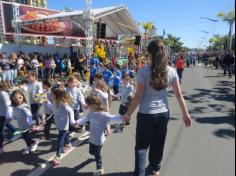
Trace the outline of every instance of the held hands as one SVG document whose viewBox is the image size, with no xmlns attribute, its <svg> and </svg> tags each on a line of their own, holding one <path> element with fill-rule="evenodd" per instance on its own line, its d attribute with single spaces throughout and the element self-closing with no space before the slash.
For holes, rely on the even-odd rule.
<svg viewBox="0 0 236 176">
<path fill-rule="evenodd" d="M 127 114 L 126 114 L 122 117 L 124 121 L 130 123 L 131 119 L 131 116 Z"/>
<path fill-rule="evenodd" d="M 186 127 L 189 128 L 192 126 L 192 120 L 189 114 L 185 114 L 187 115 L 184 115 L 183 120 L 184 122 Z"/>
</svg>

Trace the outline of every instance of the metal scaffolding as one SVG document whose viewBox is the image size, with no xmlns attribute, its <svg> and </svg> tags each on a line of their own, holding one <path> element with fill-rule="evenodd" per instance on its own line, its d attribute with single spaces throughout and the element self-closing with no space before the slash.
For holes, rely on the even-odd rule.
<svg viewBox="0 0 236 176">
<path fill-rule="evenodd" d="M 86 6 L 86 7 L 83 14 L 83 20 L 85 21 L 85 25 L 84 29 L 85 27 L 86 43 L 86 56 L 90 59 L 92 55 L 93 51 L 93 44 L 94 46 L 93 37 L 93 28 L 94 14 L 92 12 L 92 0 L 85 0 Z"/>
<path fill-rule="evenodd" d="M 3 29 L 2 15 L 1 9 L 2 11 L 2 6 L 1 8 L 2 4 L 0 2 L 0 42 L 3 41 L 5 41 L 5 37 Z"/>
<path fill-rule="evenodd" d="M 19 47 L 21 42 L 21 38 L 20 33 L 21 35 L 21 29 L 20 24 L 21 22 L 20 17 L 19 4 L 15 3 L 13 6 L 13 19 L 12 23 L 14 30 L 14 38 L 17 45 Z"/>
</svg>

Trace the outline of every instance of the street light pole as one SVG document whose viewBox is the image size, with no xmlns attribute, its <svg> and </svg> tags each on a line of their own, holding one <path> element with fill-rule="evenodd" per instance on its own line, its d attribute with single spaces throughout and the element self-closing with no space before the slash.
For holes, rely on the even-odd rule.
<svg viewBox="0 0 236 176">
<path fill-rule="evenodd" d="M 205 37 L 199 37 L 203 40 L 201 40 L 201 44 L 204 43 L 206 44 L 206 42 L 208 43 L 208 41 L 207 41 L 207 36 L 210 32 L 209 31 L 201 30 L 201 29 L 197 30 L 205 34 Z M 204 40 L 204 41 L 203 41 Z"/>
<path fill-rule="evenodd" d="M 207 20 L 213 22 L 213 33 L 212 31 L 213 35 L 213 38 L 215 34 L 215 30 L 216 26 L 215 28 L 216 22 L 219 22 L 219 20 L 206 17 L 200 17 L 200 19 Z M 213 53 L 214 49 L 214 45 L 212 45 L 212 49 L 211 53 Z"/>
</svg>

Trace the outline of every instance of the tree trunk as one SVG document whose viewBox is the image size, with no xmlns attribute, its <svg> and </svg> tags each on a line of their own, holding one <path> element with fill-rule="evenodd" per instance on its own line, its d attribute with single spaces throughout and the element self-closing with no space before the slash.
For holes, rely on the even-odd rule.
<svg viewBox="0 0 236 176">
<path fill-rule="evenodd" d="M 145 50 L 147 47 L 147 30 L 145 28 Z"/>
</svg>

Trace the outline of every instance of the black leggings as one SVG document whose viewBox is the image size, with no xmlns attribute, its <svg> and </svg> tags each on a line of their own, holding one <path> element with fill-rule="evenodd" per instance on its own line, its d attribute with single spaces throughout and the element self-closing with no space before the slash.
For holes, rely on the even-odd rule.
<svg viewBox="0 0 236 176">
<path fill-rule="evenodd" d="M 169 112 L 165 113 L 155 114 L 151 115 L 138 113 L 137 128 L 136 138 L 135 157 L 135 176 L 145 176 L 147 153 L 149 148 L 149 165 L 151 170 L 154 171 L 159 171 L 161 167 L 161 163 L 163 156 L 164 149 L 167 132 L 167 127 L 169 119 Z"/>
<path fill-rule="evenodd" d="M 29 130 L 27 131 L 23 133 L 22 132 L 22 137 L 25 141 L 28 147 L 32 146 L 35 142 L 32 138 L 32 137 Z"/>
<path fill-rule="evenodd" d="M 52 123 L 54 123 L 54 115 L 46 115 L 46 122 L 44 130 L 44 134 L 45 138 L 50 138 L 50 132 Z"/>
</svg>

